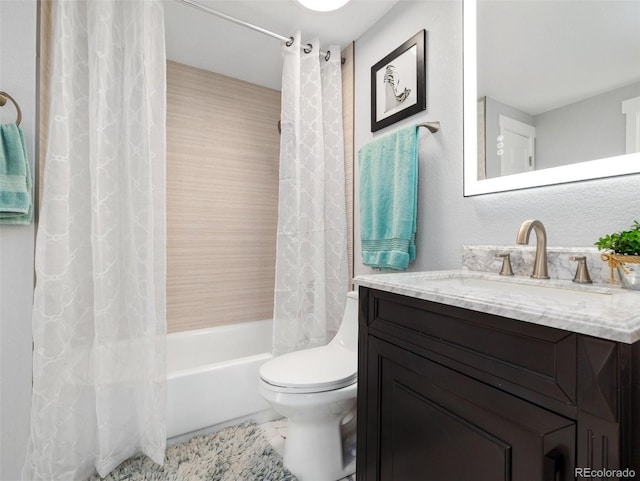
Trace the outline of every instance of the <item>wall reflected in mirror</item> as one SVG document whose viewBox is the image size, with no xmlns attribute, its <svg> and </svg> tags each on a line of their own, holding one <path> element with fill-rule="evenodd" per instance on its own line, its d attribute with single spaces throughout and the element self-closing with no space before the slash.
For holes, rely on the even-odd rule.
<svg viewBox="0 0 640 481">
<path fill-rule="evenodd" d="M 640 152 L 640 1 L 486 0 L 477 0 L 477 108 L 478 148 L 477 179 L 489 179 Z"/>
<path fill-rule="evenodd" d="M 614 167 L 610 174 L 594 161 L 613 158 L 628 164 L 628 154 L 640 153 L 640 10 L 640 0 L 552 0 L 464 0 L 465 31 L 465 97 L 475 90 L 477 116 L 471 110 L 471 99 L 465 99 L 465 117 L 473 115 L 476 122 L 465 122 L 465 137 L 470 133 L 468 127 L 474 123 L 477 134 L 477 149 L 465 148 L 465 195 L 497 191 L 629 173 L 628 165 L 621 169 Z M 579 174 L 574 180 L 570 166 L 586 162 L 598 168 L 594 176 Z M 514 179 L 515 187 L 501 183 L 489 188 L 490 180 L 506 176 Z M 562 174 L 555 180 L 533 172 L 552 169 L 547 176 L 555 176 L 557 167 Z M 477 70 L 468 57 L 471 47 L 476 55 Z M 472 88 L 467 82 L 471 72 L 475 78 Z M 474 43 L 468 37 L 471 33 Z"/>
</svg>

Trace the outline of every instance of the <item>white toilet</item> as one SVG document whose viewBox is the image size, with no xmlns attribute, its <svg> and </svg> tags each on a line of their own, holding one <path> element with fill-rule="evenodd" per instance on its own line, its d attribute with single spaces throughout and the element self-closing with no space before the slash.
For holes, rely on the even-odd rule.
<svg viewBox="0 0 640 481">
<path fill-rule="evenodd" d="M 336 481 L 355 472 L 355 409 L 357 385 L 357 361 L 358 297 L 357 292 L 349 292 L 341 325 L 336 335 L 328 345 L 290 353 L 275 358 L 263 364 L 260 370 L 259 391 L 276 411 L 289 419 L 284 451 L 284 465 L 301 481 Z"/>
</svg>

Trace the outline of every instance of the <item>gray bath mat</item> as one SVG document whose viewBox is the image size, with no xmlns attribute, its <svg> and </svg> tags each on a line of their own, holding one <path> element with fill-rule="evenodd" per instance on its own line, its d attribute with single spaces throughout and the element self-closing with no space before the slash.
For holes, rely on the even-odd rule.
<svg viewBox="0 0 640 481">
<path fill-rule="evenodd" d="M 160 467 L 144 455 L 125 461 L 104 479 L 96 475 L 88 481 L 157 481 L 296 481 L 295 477 L 284 467 L 280 455 L 273 449 L 260 429 L 252 420 L 239 426 L 231 427 L 209 435 L 196 437 L 184 443 L 167 448 L 165 456 L 164 466 Z"/>
</svg>

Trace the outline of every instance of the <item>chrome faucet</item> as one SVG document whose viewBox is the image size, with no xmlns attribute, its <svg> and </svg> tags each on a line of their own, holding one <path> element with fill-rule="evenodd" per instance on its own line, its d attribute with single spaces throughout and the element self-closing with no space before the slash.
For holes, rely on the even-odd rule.
<svg viewBox="0 0 640 481">
<path fill-rule="evenodd" d="M 529 237 L 532 230 L 534 230 L 536 234 L 536 249 L 533 272 L 531 276 L 532 278 L 543 279 L 549 279 L 548 273 L 547 256 L 547 242 L 546 231 L 541 221 L 537 220 L 527 220 L 520 225 L 516 240 L 517 244 L 521 244 L 525 245 L 529 243 Z"/>
</svg>

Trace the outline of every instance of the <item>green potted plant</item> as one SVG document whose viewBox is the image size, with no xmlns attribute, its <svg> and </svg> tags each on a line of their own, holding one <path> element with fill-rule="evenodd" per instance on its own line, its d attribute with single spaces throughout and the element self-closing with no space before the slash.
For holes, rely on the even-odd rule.
<svg viewBox="0 0 640 481">
<path fill-rule="evenodd" d="M 595 244 L 599 250 L 606 250 L 607 252 L 601 255 L 601 259 L 609 264 L 611 268 L 611 279 L 613 282 L 613 269 L 617 269 L 623 288 L 636 289 L 640 289 L 640 224 L 636 219 L 629 230 L 613 233 L 600 238 Z"/>
</svg>

